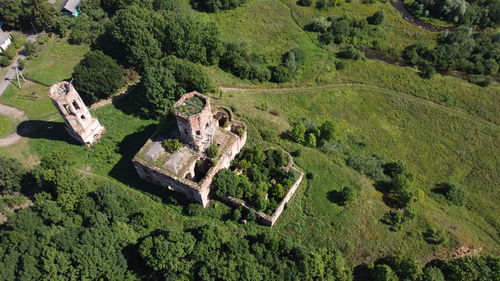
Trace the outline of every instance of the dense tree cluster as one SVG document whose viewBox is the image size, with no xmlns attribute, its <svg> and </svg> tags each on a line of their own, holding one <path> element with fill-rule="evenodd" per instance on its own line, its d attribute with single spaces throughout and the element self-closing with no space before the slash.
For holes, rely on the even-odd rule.
<svg viewBox="0 0 500 281">
<path fill-rule="evenodd" d="M 232 42 L 224 44 L 225 49 L 219 64 L 221 68 L 243 79 L 247 79 L 261 81 L 269 81 L 271 77 L 271 72 L 267 67 L 261 55 L 259 55 L 250 51 L 248 45 L 243 42 Z"/>
<path fill-rule="evenodd" d="M 241 240 L 217 227 L 211 226 L 204 226 L 193 229 L 165 231 L 154 234 L 144 239 L 139 245 L 139 253 L 142 260 L 151 272 L 148 277 L 149 280 L 248 280 L 256 281 L 263 280 L 336 280 L 343 281 L 352 280 L 351 271 L 339 252 L 331 251 L 324 249 L 311 250 L 295 244 L 285 237 L 280 239 L 268 234 L 246 237 Z"/>
<path fill-rule="evenodd" d="M 309 120 L 303 119 L 293 125 L 292 129 L 289 134 L 290 138 L 295 142 L 311 147 L 321 146 L 326 143 L 334 140 L 336 131 L 335 124 L 331 121 L 325 121 L 320 124 L 314 120 Z"/>
<path fill-rule="evenodd" d="M 500 1 L 496 0 L 484 0 L 486 1 L 470 0 L 413 0 L 411 1 L 405 2 L 407 6 L 412 12 L 418 16 L 439 18 L 448 21 L 460 24 L 472 25 L 476 25 L 483 28 L 488 27 L 497 27 L 500 23 Z"/>
<path fill-rule="evenodd" d="M 295 48 L 285 53 L 282 57 L 281 64 L 274 68 L 272 71 L 271 82 L 282 83 L 292 80 L 301 64 L 304 62 L 305 55 L 303 49 Z"/>
<path fill-rule="evenodd" d="M 56 11 L 53 6 L 44 0 L 0 0 L 0 21 L 3 21 L 8 27 L 16 29 L 31 30 L 35 28 L 39 31 L 45 30 L 46 31 L 51 31 L 56 20 Z"/>
<path fill-rule="evenodd" d="M 234 9 L 242 5 L 247 1 L 245 0 L 190 0 L 191 4 L 195 9 L 208 12 L 217 12 L 223 10 L 229 10 Z"/>
<path fill-rule="evenodd" d="M 363 29 L 367 26 L 367 19 L 363 18 L 360 19 L 350 18 L 344 15 L 341 16 L 332 16 L 325 18 L 318 18 L 313 20 L 310 24 L 306 25 L 305 29 L 310 31 L 319 32 L 320 34 L 318 38 L 323 44 L 349 42 L 349 39 L 357 37 L 362 38 Z"/>
<path fill-rule="evenodd" d="M 138 5 L 132 5 L 124 9 L 119 10 L 113 18 L 108 35 L 113 44 L 109 51 L 129 64 L 144 70 L 154 59 L 158 59 L 165 55 L 172 55 L 194 62 L 206 64 L 217 64 L 222 48 L 218 35 L 218 31 L 213 23 L 202 21 L 197 17 L 186 13 L 167 10 L 150 10 Z"/>
<path fill-rule="evenodd" d="M 214 185 L 217 195 L 222 196 L 230 196 L 243 199 L 253 205 L 258 209 L 271 214 L 284 197 L 291 186 L 296 180 L 296 176 L 293 170 L 286 171 L 282 168 L 288 164 L 288 156 L 283 151 L 271 149 L 265 151 L 259 146 L 243 149 L 234 162 L 234 168 L 243 172 L 239 175 L 230 170 L 226 169 L 219 172 L 214 179 Z"/>
<path fill-rule="evenodd" d="M 460 206 L 464 205 L 466 202 L 466 194 L 462 188 L 454 184 L 448 182 L 444 182 L 444 183 L 437 184 L 435 188 L 432 191 L 439 194 L 443 195 L 450 203 L 455 205 Z"/>
<path fill-rule="evenodd" d="M 203 93 L 207 92 L 212 88 L 210 79 L 201 67 L 187 60 L 181 59 L 174 56 L 169 56 L 162 59 L 154 59 L 144 70 L 140 86 L 141 86 L 140 94 L 144 94 L 137 101 L 141 108 L 144 114 L 150 117 L 159 117 L 165 114 L 172 105 L 186 92 L 197 91 Z"/>
<path fill-rule="evenodd" d="M 440 34 L 435 47 L 430 47 L 420 43 L 409 46 L 403 51 L 402 56 L 405 61 L 410 64 L 428 68 L 431 67 L 440 71 L 460 70 L 472 74 L 495 75 L 498 73 L 500 61 L 500 42 L 498 33 L 491 30 L 486 30 L 479 32 L 475 32 L 470 28 L 462 26 L 453 31 L 444 31 Z"/>
<path fill-rule="evenodd" d="M 106 55 L 101 51 L 91 51 L 85 55 L 83 59 L 75 67 L 72 75 L 74 79 L 73 83 L 76 89 L 84 101 L 88 104 L 94 103 L 99 100 L 108 98 L 116 92 L 124 84 L 122 69 L 112 58 Z"/>
</svg>

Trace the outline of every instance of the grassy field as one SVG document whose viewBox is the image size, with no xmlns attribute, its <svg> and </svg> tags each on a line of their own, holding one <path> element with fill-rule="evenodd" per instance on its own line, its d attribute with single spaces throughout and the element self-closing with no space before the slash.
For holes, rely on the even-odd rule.
<svg viewBox="0 0 500 281">
<path fill-rule="evenodd" d="M 0 137 L 3 137 L 12 133 L 13 132 L 14 132 L 16 126 L 15 126 L 14 122 L 10 118 L 6 116 L 0 115 Z"/>
<path fill-rule="evenodd" d="M 297 164 L 307 172 L 313 172 L 317 175 L 312 182 L 300 189 L 300 195 L 293 200 L 277 228 L 298 239 L 319 245 L 334 245 L 345 251 L 352 261 L 363 261 L 394 252 L 418 256 L 423 259 L 429 259 L 459 245 L 465 245 L 496 252 L 498 241 L 496 229 L 499 225 L 497 217 L 499 197 L 495 191 L 496 184 L 499 180 L 496 170 L 499 163 L 495 156 L 498 149 L 495 144 L 499 136 L 498 126 L 480 123 L 464 115 L 456 115 L 403 95 L 392 95 L 380 90 L 352 87 L 338 87 L 326 90 L 289 92 L 285 93 L 241 93 L 225 94 L 219 102 L 236 107 L 240 116 L 250 124 L 250 140 L 255 143 L 260 131 L 269 130 L 278 136 L 290 128 L 290 123 L 304 116 L 321 121 L 330 119 L 339 125 L 339 139 L 359 139 L 369 144 L 360 151 L 377 154 L 388 160 L 404 160 L 416 176 L 415 188 L 425 191 L 426 197 L 417 207 L 418 217 L 403 227 L 403 231 L 394 233 L 378 221 L 387 210 L 381 198 L 382 194 L 374 188 L 371 181 L 343 164 L 343 160 L 323 153 L 316 149 L 302 148 L 304 154 L 296 160 Z M 469 200 L 466 208 L 453 207 L 437 199 L 430 191 L 434 185 L 444 181 L 456 182 L 466 188 Z M 328 194 L 333 190 L 339 190 L 346 185 L 357 186 L 359 194 L 358 203 L 343 209 L 328 200 Z M 424 242 L 420 232 L 429 225 L 445 229 L 451 241 L 443 247 L 431 247 Z M 286 149 L 293 151 L 299 146 L 278 138 L 274 141 Z M 263 102 L 270 105 L 269 111 L 273 110 L 279 112 L 279 116 L 256 108 Z"/>
</svg>

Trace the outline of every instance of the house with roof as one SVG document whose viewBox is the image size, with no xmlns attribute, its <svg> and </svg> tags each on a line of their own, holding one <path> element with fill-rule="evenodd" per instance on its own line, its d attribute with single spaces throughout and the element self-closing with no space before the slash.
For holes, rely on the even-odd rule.
<svg viewBox="0 0 500 281">
<path fill-rule="evenodd" d="M 77 17 L 80 13 L 80 4 L 81 0 L 67 0 L 63 7 L 61 11 L 74 17 Z"/>
<path fill-rule="evenodd" d="M 11 33 L 5 32 L 0 32 L 0 53 L 3 53 L 9 47 L 12 42 L 12 38 L 10 34 Z"/>
</svg>

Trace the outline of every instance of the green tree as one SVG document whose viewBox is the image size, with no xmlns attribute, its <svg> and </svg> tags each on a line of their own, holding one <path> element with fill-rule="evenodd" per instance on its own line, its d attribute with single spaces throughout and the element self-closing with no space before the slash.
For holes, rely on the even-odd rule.
<svg viewBox="0 0 500 281">
<path fill-rule="evenodd" d="M 177 83 L 173 75 L 169 69 L 161 65 L 161 62 L 155 61 L 145 69 L 142 79 L 141 84 L 144 90 L 144 97 L 140 100 L 142 112 L 151 117 L 160 117 L 164 115 L 177 99 L 179 99 L 184 92 L 182 88 Z"/>
<path fill-rule="evenodd" d="M 320 134 L 320 136 L 319 136 L 322 141 L 332 141 L 335 137 L 335 124 L 331 121 L 328 120 L 328 121 L 323 122 L 319 128 Z"/>
<path fill-rule="evenodd" d="M 445 281 L 444 275 L 443 274 L 439 268 L 431 266 L 424 268 L 424 274 L 422 279 L 428 281 Z"/>
<path fill-rule="evenodd" d="M 293 125 L 292 130 L 290 134 L 290 136 L 292 139 L 294 141 L 298 143 L 304 143 L 305 141 L 305 135 L 307 130 L 305 126 L 302 122 L 298 122 Z"/>
<path fill-rule="evenodd" d="M 83 59 L 74 69 L 73 75 L 74 79 L 73 84 L 86 103 L 94 103 L 100 99 L 104 99 L 109 97 L 115 93 L 124 83 L 122 71 L 121 67 L 110 57 L 106 55 L 101 51 L 92 51 L 87 53 Z"/>
<path fill-rule="evenodd" d="M 379 25 L 383 22 L 385 15 L 383 11 L 377 11 L 371 16 L 367 17 L 367 22 L 372 25 Z"/>
<path fill-rule="evenodd" d="M 123 9 L 119 10 L 113 18 L 108 32 L 112 43 L 108 42 L 105 44 L 113 46 L 111 51 L 115 57 L 122 59 L 132 65 L 137 67 L 142 70 L 149 65 L 151 61 L 160 57 L 162 53 L 159 39 L 164 23 L 163 17 L 151 10 L 139 6 L 133 5 Z"/>
<path fill-rule="evenodd" d="M 218 196 L 230 196 L 240 198 L 243 196 L 243 191 L 239 187 L 240 179 L 238 175 L 228 169 L 223 169 L 218 172 L 214 179 L 213 183 L 215 191 Z"/>
<path fill-rule="evenodd" d="M 166 152 L 170 153 L 174 153 L 175 152 L 182 146 L 182 144 L 179 140 L 175 139 L 165 139 L 162 143 L 162 145 Z"/>
<path fill-rule="evenodd" d="M 343 205 L 347 205 L 355 201 L 356 197 L 356 191 L 353 187 L 349 186 L 347 186 L 343 188 L 340 193 L 341 204 Z"/>
<path fill-rule="evenodd" d="M 13 28 L 17 28 L 17 29 L 21 27 L 20 25 L 21 25 L 20 19 L 23 13 L 23 9 L 22 2 L 21 0 L 4 0 L 0 1 L 0 21 L 3 21 L 9 27 Z"/>
<path fill-rule="evenodd" d="M 316 136 L 312 133 L 308 133 L 305 138 L 305 145 L 309 147 L 316 147 L 317 145 Z"/>
<path fill-rule="evenodd" d="M 147 266 L 156 271 L 160 271 L 164 273 L 187 274 L 193 262 L 189 257 L 193 252 L 195 247 L 196 241 L 194 237 L 190 233 L 181 231 L 172 231 L 155 236 L 148 237 L 141 242 L 139 246 L 139 254 Z"/>
<path fill-rule="evenodd" d="M 11 159 L 0 155 L 0 194 L 8 194 L 14 192 L 19 192 L 22 187 L 22 180 L 27 171 L 21 163 L 15 159 Z"/>
<path fill-rule="evenodd" d="M 168 56 L 163 62 L 165 66 L 169 69 L 174 76 L 177 83 L 183 90 L 187 92 L 196 91 L 203 93 L 209 92 L 212 88 L 210 79 L 204 70 L 199 66 L 189 61 L 184 59 L 180 59 L 174 56 Z"/>
<path fill-rule="evenodd" d="M 373 268 L 371 276 L 373 281 L 399 281 L 398 277 L 394 271 L 388 265 L 382 264 L 378 264 L 373 267 Z"/>
</svg>

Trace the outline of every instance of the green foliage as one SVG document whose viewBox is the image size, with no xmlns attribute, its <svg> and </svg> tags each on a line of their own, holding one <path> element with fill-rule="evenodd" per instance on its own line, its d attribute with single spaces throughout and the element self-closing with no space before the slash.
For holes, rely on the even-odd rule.
<svg viewBox="0 0 500 281">
<path fill-rule="evenodd" d="M 294 124 L 291 133 L 290 131 L 290 136 L 293 141 L 299 143 L 304 143 L 305 141 L 305 135 L 307 130 L 304 124 L 302 123 L 296 123 L 297 124 Z"/>
<path fill-rule="evenodd" d="M 219 155 L 220 151 L 220 150 L 219 146 L 213 144 L 209 146 L 206 152 L 206 153 L 208 157 L 213 159 L 217 157 Z"/>
<path fill-rule="evenodd" d="M 247 44 L 242 42 L 224 43 L 225 50 L 221 57 L 219 65 L 222 69 L 230 72 L 234 75 L 240 78 L 254 80 L 262 82 L 267 81 L 271 78 L 271 73 L 264 63 L 263 58 L 258 54 L 250 52 Z"/>
<path fill-rule="evenodd" d="M 345 206 L 350 204 L 356 200 L 357 193 L 356 191 L 353 187 L 349 186 L 345 186 L 340 192 L 340 198 L 341 204 Z"/>
<path fill-rule="evenodd" d="M 221 11 L 222 10 L 231 10 L 236 8 L 242 5 L 247 1 L 245 0 L 191 0 L 191 5 L 196 9 L 203 11 L 212 12 L 212 13 Z"/>
<path fill-rule="evenodd" d="M 380 25 L 384 20 L 385 15 L 383 11 L 380 11 L 382 10 L 376 12 L 371 16 L 367 17 L 367 22 L 372 25 Z"/>
<path fill-rule="evenodd" d="M 430 267 L 426 267 L 424 270 L 423 280 L 430 281 L 445 281 L 444 275 L 443 274 L 439 268 L 432 266 L 428 266 Z"/>
<path fill-rule="evenodd" d="M 179 140 L 175 139 L 165 139 L 162 143 L 163 148 L 164 148 L 167 153 L 173 153 L 177 151 L 182 145 L 182 144 Z"/>
<path fill-rule="evenodd" d="M 152 237 L 148 237 L 141 242 L 139 246 L 139 255 L 148 267 L 155 271 L 159 271 L 165 274 L 172 274 L 186 275 L 189 271 L 191 264 L 187 259 L 193 253 L 196 241 L 194 237 L 189 232 L 175 231 L 169 232 Z"/>
<path fill-rule="evenodd" d="M 444 182 L 444 183 L 437 184 L 433 191 L 444 196 L 449 202 L 455 205 L 460 206 L 464 205 L 466 202 L 466 195 L 464 191 L 459 187 L 453 184 L 448 182 Z"/>
<path fill-rule="evenodd" d="M 161 61 L 154 61 L 150 66 L 146 67 L 141 83 L 141 87 L 145 90 L 143 92 L 144 96 L 139 99 L 141 110 L 144 114 L 150 117 L 160 117 L 166 114 L 176 100 L 177 100 L 184 94 L 184 90 L 179 86 L 170 70 L 162 65 Z"/>
<path fill-rule="evenodd" d="M 0 194 L 8 194 L 13 192 L 17 192 L 21 191 L 22 185 L 22 180 L 27 171 L 21 163 L 15 159 L 11 159 L 4 156 L 0 156 Z"/>
<path fill-rule="evenodd" d="M 217 174 L 214 178 L 213 184 L 215 191 L 218 196 L 230 196 L 240 198 L 243 196 L 243 191 L 239 187 L 240 181 L 240 177 L 233 172 L 228 169 L 223 169 L 217 173 Z"/>
<path fill-rule="evenodd" d="M 297 3 L 298 5 L 306 7 L 312 6 L 313 2 L 312 0 L 299 0 Z"/>
<path fill-rule="evenodd" d="M 301 49 L 295 48 L 283 54 L 281 64 L 273 69 L 272 75 L 270 80 L 277 83 L 283 83 L 292 80 L 301 64 L 302 64 L 305 56 L 304 51 Z"/>
<path fill-rule="evenodd" d="M 313 148 L 317 146 L 316 136 L 312 133 L 307 133 L 306 137 L 305 138 L 305 145 L 309 147 L 313 147 Z"/>
<path fill-rule="evenodd" d="M 0 21 L 4 21 L 7 26 L 15 29 L 32 30 L 33 26 L 39 31 L 51 31 L 55 20 L 56 20 L 56 11 L 48 1 L 38 0 L 2 0 L 0 7 Z"/>
<path fill-rule="evenodd" d="M 440 268 L 444 275 L 446 280 L 462 281 L 471 280 L 494 280 L 498 279 L 498 274 L 500 271 L 499 267 L 500 259 L 497 257 L 487 256 L 468 256 L 464 256 L 456 259 L 452 259 L 440 265 Z"/>
<path fill-rule="evenodd" d="M 382 264 L 378 264 L 374 266 L 372 270 L 371 275 L 373 281 L 397 281 L 399 280 L 396 274 L 388 265 Z"/>
<path fill-rule="evenodd" d="M 408 2 L 408 7 L 415 15 L 426 17 L 432 17 L 452 22 L 459 24 L 476 25 L 483 28 L 488 27 L 497 27 L 500 23 L 500 18 L 498 14 L 499 9 L 497 1 L 467 1 L 463 0 L 447 1 L 440 1 L 434 0 L 430 1 L 416 0 L 414 1 Z"/>
<path fill-rule="evenodd" d="M 389 266 L 396 274 L 399 280 L 420 280 L 423 273 L 421 264 L 414 258 L 403 256 L 390 256 L 382 259 L 381 262 L 382 263 Z"/>
<path fill-rule="evenodd" d="M 99 51 L 92 51 L 87 53 L 81 62 L 75 67 L 72 75 L 74 78 L 73 84 L 86 103 L 94 103 L 100 99 L 104 99 L 108 98 L 116 92 L 124 83 L 122 69 L 112 58 Z"/>
<path fill-rule="evenodd" d="M 491 78 L 487 76 L 481 75 L 471 75 L 470 77 L 469 75 L 468 81 L 482 87 L 486 87 L 490 85 L 491 83 Z"/>
<path fill-rule="evenodd" d="M 338 53 L 337 56 L 341 58 L 348 59 L 357 60 L 364 59 L 364 54 L 359 50 L 352 46 L 349 46 L 347 49 Z"/>
<path fill-rule="evenodd" d="M 445 233 L 443 230 L 434 228 L 433 227 L 429 227 L 428 229 L 423 232 L 423 237 L 426 242 L 430 244 L 433 244 L 437 245 L 442 244 L 446 242 L 446 238 Z"/>
<path fill-rule="evenodd" d="M 6 67 L 10 65 L 11 63 L 11 59 L 7 58 L 9 57 L 4 56 L 0 56 L 0 66 L 2 67 Z"/>
<path fill-rule="evenodd" d="M 189 61 L 184 59 L 180 59 L 174 56 L 168 56 L 161 62 L 173 75 L 178 85 L 186 92 L 197 91 L 201 93 L 206 93 L 212 89 L 211 81 L 207 74 L 200 66 L 193 63 Z"/>
<path fill-rule="evenodd" d="M 468 27 L 462 26 L 451 32 L 447 30 L 441 32 L 438 38 L 436 47 L 432 48 L 420 43 L 413 44 L 405 48 L 402 53 L 402 58 L 407 62 L 414 65 L 419 65 L 422 70 L 422 76 L 430 78 L 434 73 L 433 68 L 442 71 L 459 70 L 473 74 L 496 75 L 499 69 L 498 62 L 500 59 L 500 54 L 494 51 L 500 48 L 500 42 L 495 39 L 495 33 L 489 30 L 474 32 Z"/>
<path fill-rule="evenodd" d="M 346 163 L 348 166 L 364 174 L 377 181 L 382 181 L 386 179 L 386 176 L 384 175 L 382 166 L 384 163 L 383 159 L 377 155 L 355 154 L 346 159 Z"/>
<path fill-rule="evenodd" d="M 210 22 L 203 21 L 196 17 L 183 11 L 157 11 L 146 9 L 137 5 L 132 5 L 118 11 L 112 19 L 108 34 L 113 43 L 108 49 L 115 56 L 140 69 L 147 67 L 153 59 L 157 59 L 165 55 L 171 55 L 194 62 L 206 64 L 216 64 L 222 51 L 222 45 L 219 40 L 216 26 Z"/>
</svg>

